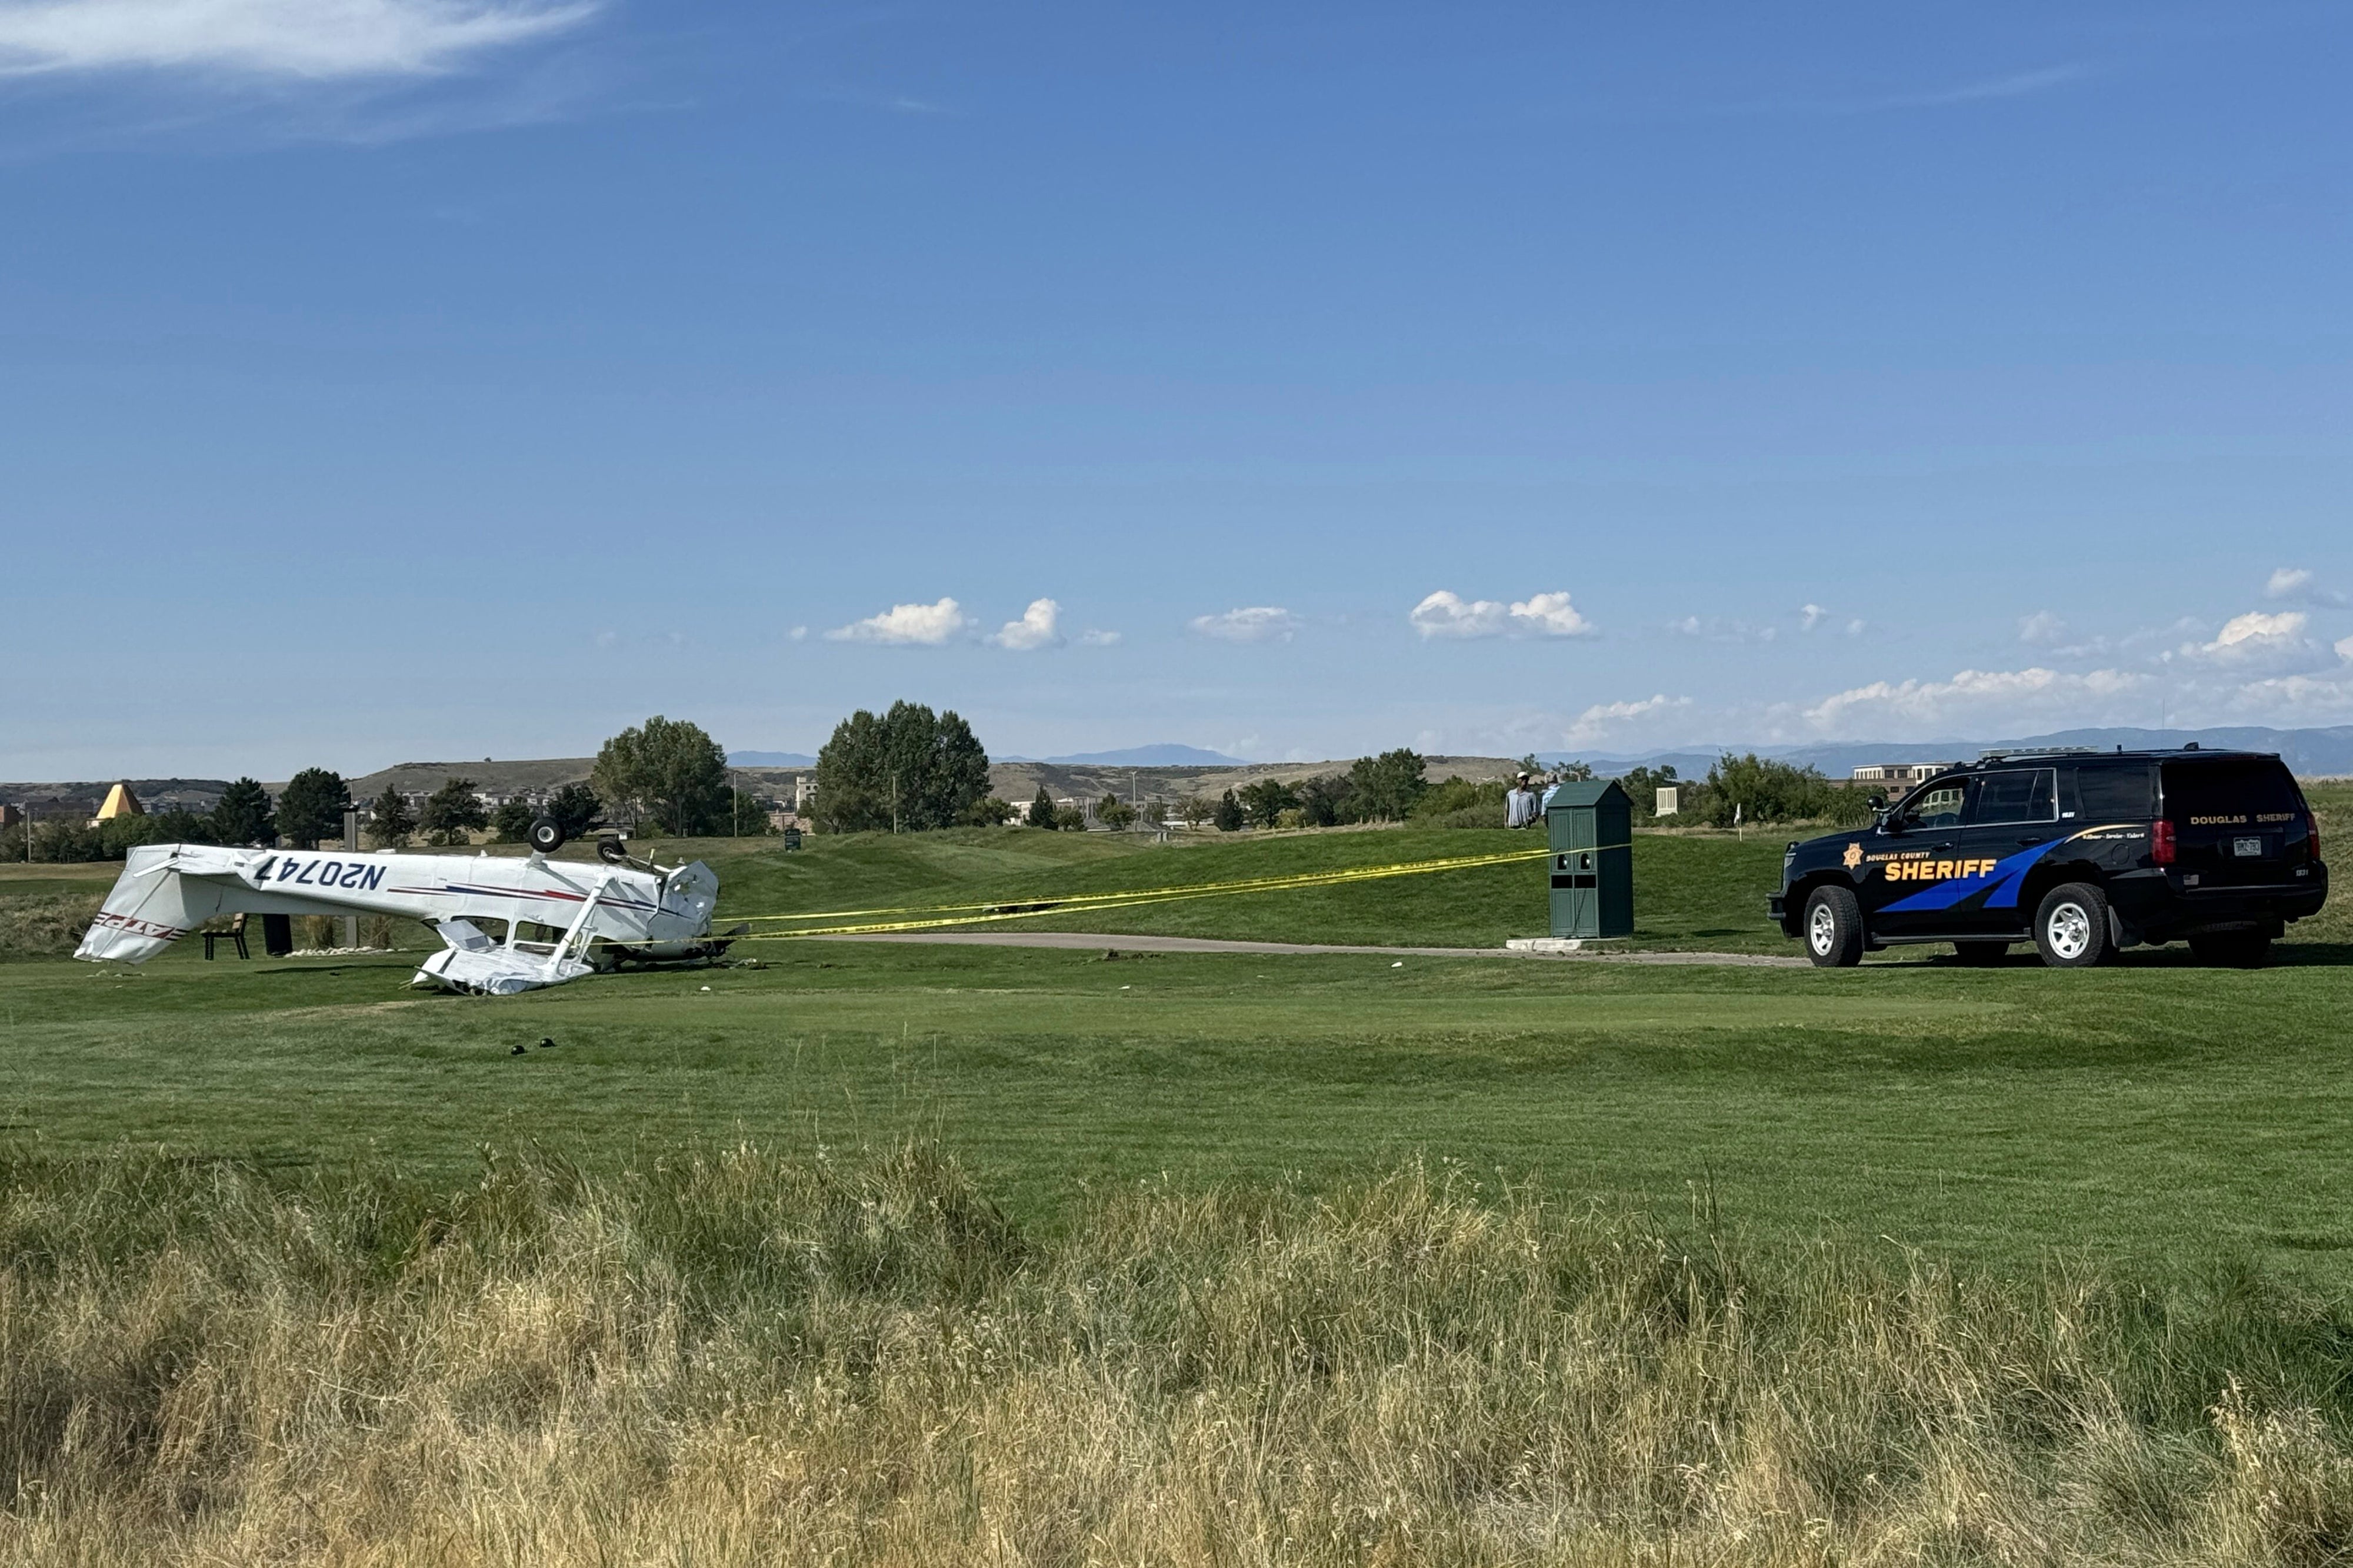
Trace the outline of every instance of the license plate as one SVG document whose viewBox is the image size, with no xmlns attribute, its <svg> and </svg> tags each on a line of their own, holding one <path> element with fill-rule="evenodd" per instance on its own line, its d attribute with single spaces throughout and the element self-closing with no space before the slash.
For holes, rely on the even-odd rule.
<svg viewBox="0 0 2353 1568">
<path fill-rule="evenodd" d="M 2232 852 L 2234 856 L 2243 858 L 2260 858 L 2263 852 L 2263 843 L 2260 837 L 2235 837 L 2232 841 Z"/>
</svg>

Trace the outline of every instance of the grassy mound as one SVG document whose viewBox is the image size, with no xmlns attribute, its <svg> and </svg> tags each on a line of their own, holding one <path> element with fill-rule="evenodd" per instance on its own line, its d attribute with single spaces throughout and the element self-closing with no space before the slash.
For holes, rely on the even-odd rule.
<svg viewBox="0 0 2353 1568">
<path fill-rule="evenodd" d="M 70 956 L 101 906 L 102 894 L 9 889 L 0 891 L 0 960 Z"/>
<path fill-rule="evenodd" d="M 463 1191 L 422 1192 L 366 1168 L 286 1193 L 240 1167 L 125 1159 L 8 1166 L 0 1226 L 0 1555 L 13 1562 L 797 1563 L 2260 1562 L 2334 1562 L 2353 1540 L 2353 1451 L 2345 1436 L 2348 1324 L 2337 1313 L 2242 1274 L 2183 1295 L 2063 1271 L 2007 1283 L 1843 1245 L 1766 1256 L 1717 1235 L 1674 1237 L 1525 1189 L 1486 1189 L 1417 1166 L 1318 1197 L 1295 1189 L 1112 1189 L 1069 1231 L 1032 1238 L 1008 1223 L 955 1166 L 917 1146 L 875 1161 L 794 1163 L 741 1147 L 640 1161 L 601 1179 L 547 1157 L 497 1158 Z"/>
</svg>

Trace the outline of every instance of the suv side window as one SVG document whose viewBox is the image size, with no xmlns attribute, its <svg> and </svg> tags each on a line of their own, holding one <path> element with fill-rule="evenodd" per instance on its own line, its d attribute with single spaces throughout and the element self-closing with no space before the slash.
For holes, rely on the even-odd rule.
<svg viewBox="0 0 2353 1568">
<path fill-rule="evenodd" d="M 2019 769 L 1989 773 L 1982 777 L 1965 820 L 1971 826 L 2043 824 L 2056 820 L 2055 769 Z"/>
<path fill-rule="evenodd" d="M 2147 820 L 2155 816 L 2153 769 L 2147 763 L 2136 762 L 2106 766 L 2083 765 L 2074 770 L 2078 817 L 2087 823 L 2136 822 Z"/>
<path fill-rule="evenodd" d="M 1967 802 L 1979 780 L 1973 775 L 1943 778 L 1924 786 L 1905 802 L 1901 819 L 1906 829 L 1929 829 L 1959 826 Z"/>
</svg>

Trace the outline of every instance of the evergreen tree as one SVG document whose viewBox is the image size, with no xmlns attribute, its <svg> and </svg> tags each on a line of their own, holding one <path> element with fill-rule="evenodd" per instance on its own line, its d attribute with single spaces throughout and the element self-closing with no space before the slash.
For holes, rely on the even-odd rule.
<svg viewBox="0 0 2353 1568">
<path fill-rule="evenodd" d="M 587 784 L 575 783 L 565 785 L 551 796 L 543 813 L 555 821 L 567 839 L 576 838 L 587 832 L 603 813 L 603 806 L 594 790 Z"/>
<path fill-rule="evenodd" d="M 530 827 L 537 814 L 526 799 L 512 796 L 491 813 L 491 826 L 497 841 L 508 843 L 528 843 Z"/>
<path fill-rule="evenodd" d="M 374 802 L 371 808 L 369 832 L 380 847 L 395 848 L 406 847 L 417 825 L 404 796 L 396 789 L 387 788 Z"/>
<path fill-rule="evenodd" d="M 241 777 L 229 785 L 212 811 L 213 830 L 221 843 L 231 846 L 274 845 L 278 837 L 269 796 L 259 782 L 248 777 Z"/>
<path fill-rule="evenodd" d="M 428 843 L 437 846 L 464 845 L 470 842 L 470 831 L 487 826 L 490 816 L 477 796 L 474 780 L 449 777 L 427 801 L 418 819 Z"/>
<path fill-rule="evenodd" d="M 1240 794 L 1240 801 L 1250 821 L 1262 827 L 1271 828 L 1276 826 L 1281 812 L 1299 805 L 1298 796 L 1290 786 L 1277 780 L 1268 778 L 1256 781 L 1246 786 Z"/>
<path fill-rule="evenodd" d="M 315 850 L 322 841 L 342 837 L 344 813 L 351 805 L 349 788 L 342 776 L 327 769 L 312 768 L 297 773 L 278 796 L 276 816 L 279 831 L 294 847 Z"/>
<path fill-rule="evenodd" d="M 1029 826 L 1051 830 L 1057 829 L 1059 826 L 1056 805 L 1046 786 L 1041 783 L 1028 810 L 1027 820 Z"/>
<path fill-rule="evenodd" d="M 1245 825 L 1245 812 L 1234 791 L 1229 788 L 1225 791 L 1215 807 L 1212 819 L 1217 829 L 1221 832 L 1237 832 Z"/>
</svg>

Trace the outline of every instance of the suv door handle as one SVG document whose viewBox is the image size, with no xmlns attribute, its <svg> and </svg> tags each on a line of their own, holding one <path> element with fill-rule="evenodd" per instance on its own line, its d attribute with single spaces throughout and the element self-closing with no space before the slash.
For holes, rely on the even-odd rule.
<svg viewBox="0 0 2353 1568">
<path fill-rule="evenodd" d="M 2020 845 L 2027 847 L 2036 846 L 2046 842 L 2046 837 L 2021 837 L 2018 840 Z"/>
</svg>

